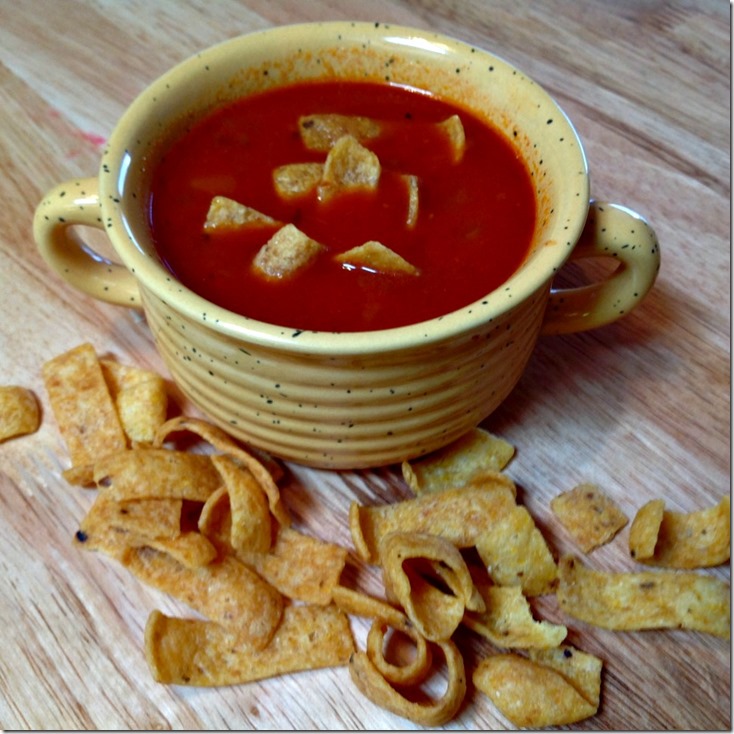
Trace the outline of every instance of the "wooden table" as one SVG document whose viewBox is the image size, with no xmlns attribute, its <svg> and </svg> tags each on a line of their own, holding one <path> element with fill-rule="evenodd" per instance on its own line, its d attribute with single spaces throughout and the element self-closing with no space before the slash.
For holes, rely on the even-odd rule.
<svg viewBox="0 0 734 734">
<path fill-rule="evenodd" d="M 585 334 L 542 339 L 518 388 L 484 425 L 518 447 L 508 471 L 556 552 L 575 550 L 549 510 L 550 498 L 582 481 L 595 482 L 615 498 L 630 519 L 646 500 L 663 496 L 669 508 L 688 512 L 713 504 L 730 491 L 730 7 L 722 0 L 671 3 L 660 0 L 392 0 L 309 0 L 128 1 L 0 0 L 0 253 L 0 325 L 1 383 L 32 387 L 46 410 L 38 433 L 0 445 L 0 625 L 0 725 L 4 728 L 342 728 L 395 729 L 412 725 L 377 708 L 358 693 L 342 667 L 227 689 L 180 689 L 154 684 L 142 652 L 142 631 L 150 609 L 177 610 L 179 606 L 139 584 L 105 558 L 75 550 L 70 543 L 91 494 L 65 485 L 59 474 L 68 461 L 39 376 L 42 362 L 86 340 L 101 353 L 164 371 L 145 324 L 136 314 L 83 297 L 47 270 L 30 235 L 33 209 L 45 191 L 59 181 L 96 172 L 102 144 L 124 109 L 147 84 L 178 61 L 224 38 L 288 22 L 337 19 L 380 20 L 442 31 L 498 53 L 546 86 L 574 121 L 587 148 L 595 197 L 628 205 L 648 218 L 660 238 L 664 264 L 654 291 L 639 309 L 617 324 Z M 545 617 L 569 624 L 571 642 L 604 658 L 603 701 L 599 714 L 578 728 L 619 729 L 730 729 L 730 642 L 687 631 L 610 633 L 563 617 L 551 597 L 541 604 Z M 376 502 L 407 496 L 398 468 L 332 474 L 293 466 L 284 493 L 301 528 L 350 546 L 346 512 L 353 497 L 373 496 Z M 485 696 L 472 690 L 452 728 L 502 728 L 509 725 Z M 628 525 L 612 543 L 592 553 L 587 563 L 605 570 L 633 570 L 627 549 Z M 729 581 L 728 566 L 704 571 Z M 363 642 L 366 628 L 355 619 L 355 638 Z"/>
</svg>

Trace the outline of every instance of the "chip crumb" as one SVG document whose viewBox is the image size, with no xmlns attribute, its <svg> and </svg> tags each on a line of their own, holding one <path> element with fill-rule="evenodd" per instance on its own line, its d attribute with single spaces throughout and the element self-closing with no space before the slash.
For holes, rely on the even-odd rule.
<svg viewBox="0 0 734 734">
<path fill-rule="evenodd" d="M 282 280 L 292 277 L 313 263 L 320 253 L 326 249 L 323 245 L 309 237 L 292 224 L 287 224 L 278 230 L 258 252 L 255 257 L 253 263 L 254 269 L 267 278 L 273 280 Z"/>
<path fill-rule="evenodd" d="M 280 223 L 268 215 L 225 196 L 215 196 L 212 200 L 204 224 L 204 231 L 217 231 L 239 229 L 255 226 L 275 226 Z"/>
<path fill-rule="evenodd" d="M 275 168 L 273 172 L 273 182 L 276 191 L 281 198 L 288 199 L 306 195 L 315 192 L 322 178 L 324 167 L 323 163 L 313 162 L 286 164 Z"/>
<path fill-rule="evenodd" d="M 379 183 L 381 172 L 381 165 L 377 155 L 359 143 L 354 137 L 347 135 L 338 140 L 332 147 L 327 156 L 322 177 L 318 189 L 320 199 L 325 201 L 345 191 L 362 190 L 375 190 Z"/>
<path fill-rule="evenodd" d="M 382 126 L 379 121 L 363 116 L 346 115 L 334 113 L 305 115 L 299 118 L 299 129 L 303 143 L 310 150 L 321 152 L 328 152 L 339 139 L 348 135 L 363 143 L 378 136 L 382 130 Z"/>
<path fill-rule="evenodd" d="M 418 275 L 420 270 L 397 253 L 378 241 L 369 241 L 342 253 L 336 255 L 334 259 L 348 269 L 358 269 L 393 275 L 399 274 Z"/>
</svg>

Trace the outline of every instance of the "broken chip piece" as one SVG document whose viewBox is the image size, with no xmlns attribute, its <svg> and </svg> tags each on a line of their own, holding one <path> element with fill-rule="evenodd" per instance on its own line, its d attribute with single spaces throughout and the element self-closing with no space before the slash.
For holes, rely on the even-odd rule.
<svg viewBox="0 0 734 734">
<path fill-rule="evenodd" d="M 474 670 L 472 678 L 474 685 L 488 696 L 506 718 L 516 726 L 538 728 L 571 724 L 594 715 L 599 707 L 589 702 L 567 677 L 552 667 L 529 659 L 519 654 L 510 652 L 485 657 Z"/>
<path fill-rule="evenodd" d="M 514 447 L 508 442 L 481 428 L 475 428 L 446 447 L 419 458 L 403 462 L 402 473 L 405 480 L 416 494 L 439 491 L 444 489 L 463 485 L 470 481 L 472 477 L 486 471 L 500 472 L 505 468 L 515 453 Z"/>
<path fill-rule="evenodd" d="M 363 143 L 380 135 L 382 127 L 379 121 L 363 116 L 329 113 L 305 115 L 299 118 L 299 129 L 302 141 L 309 150 L 320 152 L 328 152 L 338 140 L 348 135 Z"/>
<path fill-rule="evenodd" d="M 287 224 L 281 228 L 260 248 L 253 261 L 253 268 L 263 276 L 271 280 L 280 280 L 290 278 L 310 265 L 320 253 L 325 249 L 323 245 L 309 237 L 292 224 Z"/>
<path fill-rule="evenodd" d="M 417 275 L 420 271 L 397 253 L 381 243 L 376 241 L 369 241 L 361 245 L 339 254 L 334 257 L 336 261 L 342 263 L 345 268 L 366 270 L 380 273 Z"/>
<path fill-rule="evenodd" d="M 280 223 L 271 217 L 259 211 L 230 198 L 223 196 L 215 196 L 211 201 L 204 224 L 204 231 L 217 231 L 239 229 L 254 226 L 276 226 Z"/>
<path fill-rule="evenodd" d="M 653 500 L 642 507 L 636 515 L 630 528 L 629 545 L 632 558 L 645 564 L 672 568 L 689 569 L 715 566 L 727 562 L 730 557 L 730 498 L 727 494 L 717 505 L 689 513 L 682 513 L 664 510 L 664 500 Z"/>
<path fill-rule="evenodd" d="M 35 432 L 40 427 L 40 408 L 35 396 L 31 390 L 21 386 L 8 385 L 0 387 L 0 442 L 15 437 Z"/>
<path fill-rule="evenodd" d="M 565 556 L 559 563 L 559 584 L 556 594 L 561 609 L 572 617 L 605 629 L 620 630 L 639 630 L 673 628 L 684 628 L 712 634 L 728 639 L 730 635 L 730 585 L 714 577 L 688 572 L 672 571 L 622 572 L 607 572 L 590 569 L 573 556 Z"/>
<path fill-rule="evenodd" d="M 626 524 L 628 520 L 615 501 L 608 496 L 595 484 L 584 483 L 551 499 L 551 509 L 582 551 L 588 553 L 611 540 Z"/>
<path fill-rule="evenodd" d="M 436 126 L 446 135 L 450 146 L 452 162 L 456 163 L 460 161 L 464 154 L 466 143 L 466 138 L 464 129 L 460 117 L 454 114 Z"/>
</svg>

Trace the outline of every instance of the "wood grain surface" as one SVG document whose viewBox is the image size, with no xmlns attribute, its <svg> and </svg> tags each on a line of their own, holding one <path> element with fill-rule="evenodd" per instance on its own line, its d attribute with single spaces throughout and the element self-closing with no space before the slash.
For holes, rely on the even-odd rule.
<svg viewBox="0 0 734 734">
<path fill-rule="evenodd" d="M 551 498 L 581 482 L 594 482 L 614 497 L 630 519 L 644 502 L 662 496 L 670 509 L 688 512 L 713 504 L 730 491 L 730 204 L 730 6 L 723 0 L 309 0 L 95 0 L 0 0 L 0 383 L 32 387 L 44 407 L 44 420 L 37 434 L 0 444 L 0 727 L 18 729 L 407 729 L 415 726 L 381 710 L 357 693 L 346 668 L 327 669 L 232 688 L 186 689 L 154 684 L 143 656 L 143 627 L 152 608 L 183 614 L 185 608 L 138 583 L 106 558 L 75 550 L 70 542 L 92 494 L 66 485 L 59 474 L 68 461 L 39 376 L 42 362 L 86 340 L 101 353 L 165 372 L 145 323 L 137 314 L 86 298 L 48 271 L 36 250 L 31 233 L 32 212 L 47 188 L 70 177 L 95 175 L 103 143 L 125 108 L 146 85 L 178 61 L 220 40 L 282 23 L 334 19 L 379 20 L 441 31 L 502 55 L 546 87 L 572 119 L 586 145 L 595 198 L 629 206 L 646 217 L 659 235 L 663 265 L 656 287 L 640 308 L 622 321 L 590 333 L 542 339 L 519 386 L 484 426 L 515 444 L 518 453 L 507 471 L 520 487 L 520 496 L 558 553 L 576 550 L 549 510 Z M 585 729 L 731 729 L 731 654 L 729 641 L 681 630 L 628 633 L 607 632 L 565 617 L 550 596 L 538 603 L 537 614 L 569 625 L 569 641 L 605 660 L 599 715 L 576 726 Z M 408 495 L 398 467 L 339 473 L 312 470 L 290 465 L 283 491 L 300 528 L 351 547 L 346 515 L 352 499 L 378 504 Z M 448 729 L 512 728 L 485 696 L 471 688 L 465 704 Z M 614 541 L 585 559 L 593 568 L 635 570 L 627 551 L 628 525 Z M 466 635 L 473 662 L 492 649 Z M 354 619 L 355 639 L 364 643 L 366 623 Z M 378 576 L 368 569 L 361 582 L 378 589 Z M 703 571 L 729 581 L 729 566 Z"/>
</svg>

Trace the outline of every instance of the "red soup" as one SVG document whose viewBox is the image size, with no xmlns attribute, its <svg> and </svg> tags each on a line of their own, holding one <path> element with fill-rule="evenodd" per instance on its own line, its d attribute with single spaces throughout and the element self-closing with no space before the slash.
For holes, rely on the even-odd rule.
<svg viewBox="0 0 734 734">
<path fill-rule="evenodd" d="M 276 89 L 236 101 L 200 121 L 169 148 L 155 170 L 150 201 L 150 220 L 156 248 L 167 267 L 187 287 L 214 303 L 250 318 L 302 330 L 367 331 L 411 324 L 445 314 L 473 302 L 502 284 L 520 265 L 528 251 L 537 215 L 530 175 L 508 140 L 479 119 L 423 92 L 402 87 L 373 83 L 317 82 Z M 265 246 L 286 224 L 317 246 L 308 261 L 293 272 L 263 272 L 253 265 Z M 307 135 L 335 119 L 345 124 L 352 146 L 346 156 L 357 168 L 346 169 L 341 158 L 330 157 L 343 142 L 343 130 L 324 146 L 314 146 Z M 225 197 L 227 205 L 258 214 L 254 223 L 242 215 L 225 226 L 207 226 L 214 197 Z M 397 268 L 344 254 L 369 242 L 377 242 Z M 297 185 L 285 192 L 277 184 L 279 172 L 298 172 Z"/>
</svg>

